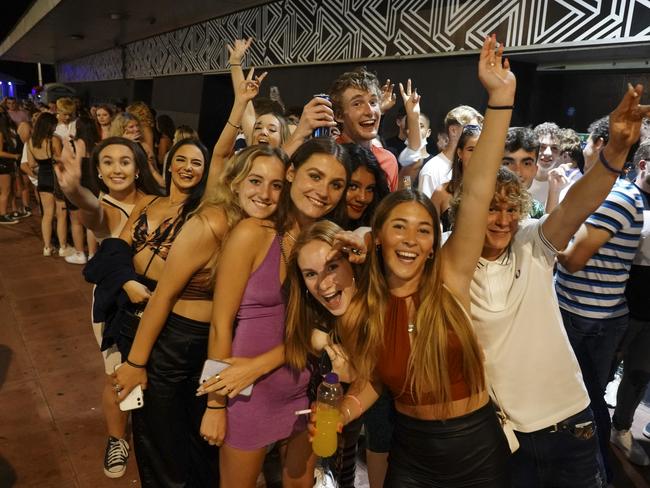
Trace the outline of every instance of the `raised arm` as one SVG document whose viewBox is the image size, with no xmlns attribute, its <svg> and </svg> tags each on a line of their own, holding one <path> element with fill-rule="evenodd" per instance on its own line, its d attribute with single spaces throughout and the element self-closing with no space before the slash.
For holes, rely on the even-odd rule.
<svg viewBox="0 0 650 488">
<path fill-rule="evenodd" d="M 641 122 L 644 117 L 650 116 L 650 105 L 639 105 L 643 91 L 642 85 L 629 86 L 620 103 L 609 116 L 609 141 L 601 151 L 599 160 L 583 177 L 573 184 L 563 200 L 550 214 L 542 225 L 543 234 L 557 250 L 565 249 L 569 241 L 589 215 L 595 211 L 607 196 L 616 180 L 621 174 L 629 149 L 639 138 Z"/>
<path fill-rule="evenodd" d="M 288 141 L 282 146 L 286 153 L 290 156 L 295 152 L 298 147 L 311 137 L 314 130 L 320 127 L 332 127 L 336 126 L 331 102 L 323 98 L 314 97 L 305 105 L 297 127 Z"/>
<path fill-rule="evenodd" d="M 211 162 L 208 186 L 212 187 L 216 184 L 218 176 L 221 174 L 225 160 L 232 154 L 236 138 L 241 128 L 242 120 L 246 108 L 259 92 L 260 85 L 267 73 L 265 72 L 258 76 L 254 76 L 254 68 L 251 68 L 246 78 L 242 80 L 235 90 L 235 100 L 226 124 L 223 129 L 214 147 Z"/>
<path fill-rule="evenodd" d="M 117 383 L 123 388 L 118 397 L 119 402 L 138 384 L 146 384 L 146 365 L 154 345 L 169 315 L 186 285 L 194 274 L 208 264 L 216 251 L 228 227 L 225 217 L 221 211 L 210 211 L 208 216 L 201 215 L 191 218 L 182 228 L 171 248 L 157 286 L 148 303 L 141 318 L 135 338 L 126 362 L 116 373 Z"/>
<path fill-rule="evenodd" d="M 79 208 L 81 221 L 84 226 L 96 233 L 102 235 L 110 234 L 111 227 L 108 216 L 97 197 L 88 189 L 81 185 L 82 161 L 82 155 L 86 153 L 86 146 L 82 139 L 75 141 L 76 153 L 70 141 L 66 141 L 58 164 L 53 166 L 61 189 L 70 202 Z"/>
<path fill-rule="evenodd" d="M 459 297 L 468 300 L 469 285 L 482 250 L 486 231 L 489 207 L 494 194 L 497 171 L 502 162 L 505 138 L 510 121 L 516 88 L 516 80 L 510 70 L 508 60 L 502 60 L 503 46 L 497 48 L 496 37 L 492 36 L 485 39 L 480 55 L 478 70 L 479 78 L 488 93 L 488 105 L 481 134 L 472 157 L 472 162 L 464 172 L 462 191 L 462 198 L 455 221 L 454 230 L 443 248 L 443 282 Z"/>
<path fill-rule="evenodd" d="M 229 59 L 232 83 L 235 94 L 245 79 L 242 65 L 247 51 L 253 42 L 252 38 L 246 39 L 236 39 L 232 45 L 228 44 Z M 256 118 L 255 110 L 250 100 L 246 105 L 240 124 L 247 141 L 250 144 L 249 138 L 252 133 Z"/>
</svg>

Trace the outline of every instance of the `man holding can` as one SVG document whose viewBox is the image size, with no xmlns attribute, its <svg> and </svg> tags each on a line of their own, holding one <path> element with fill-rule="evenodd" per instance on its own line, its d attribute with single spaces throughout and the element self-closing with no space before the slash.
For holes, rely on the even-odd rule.
<svg viewBox="0 0 650 488">
<path fill-rule="evenodd" d="M 358 68 L 353 71 L 344 73 L 335 80 L 330 89 L 330 95 L 336 121 L 342 125 L 342 134 L 336 141 L 340 143 L 356 143 L 372 151 L 386 175 L 389 186 L 392 191 L 396 190 L 398 185 L 398 165 L 395 156 L 389 151 L 373 142 L 377 137 L 381 118 L 380 101 L 380 85 L 376 76 L 363 68 Z"/>
</svg>

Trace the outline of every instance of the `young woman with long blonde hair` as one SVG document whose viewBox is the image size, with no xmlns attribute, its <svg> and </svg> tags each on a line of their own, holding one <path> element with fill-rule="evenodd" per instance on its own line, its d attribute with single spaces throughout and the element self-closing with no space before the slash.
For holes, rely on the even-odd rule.
<svg viewBox="0 0 650 488">
<path fill-rule="evenodd" d="M 376 249 L 372 252 L 359 282 L 359 291 L 341 322 L 339 331 L 360 379 L 342 402 L 341 413 L 346 424 L 361 415 L 377 398 L 383 383 L 393 395 L 397 412 L 385 487 L 509 487 L 508 446 L 487 392 L 482 353 L 471 326 L 469 288 L 483 245 L 488 211 L 503 151 L 503 143 L 510 119 L 516 84 L 507 60 L 502 64 L 502 47 L 498 48 L 493 37 L 485 39 L 479 60 L 479 78 L 489 95 L 485 126 L 473 156 L 482 164 L 470 165 L 465 174 L 462 202 L 453 234 L 440 249 L 440 224 L 430 199 L 420 192 L 405 190 L 390 194 L 378 205 L 372 224 L 372 239 Z"/>
</svg>

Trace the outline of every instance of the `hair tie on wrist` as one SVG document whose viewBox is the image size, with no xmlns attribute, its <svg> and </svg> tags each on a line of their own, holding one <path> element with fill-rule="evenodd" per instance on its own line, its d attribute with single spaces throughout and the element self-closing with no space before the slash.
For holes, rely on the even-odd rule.
<svg viewBox="0 0 650 488">
<path fill-rule="evenodd" d="M 514 110 L 514 105 L 505 105 L 499 106 L 489 105 L 488 103 L 487 107 L 488 109 L 495 110 Z"/>
<path fill-rule="evenodd" d="M 224 409 L 226 408 L 225 404 L 224 406 L 214 406 L 206 405 L 206 408 L 208 409 L 217 410 Z"/>
<path fill-rule="evenodd" d="M 242 130 L 242 127 L 240 125 L 236 125 L 231 122 L 228 120 L 227 119 L 227 124 L 238 130 Z"/>
<path fill-rule="evenodd" d="M 132 367 L 142 369 L 146 367 L 146 363 L 145 365 L 141 365 L 131 362 L 127 357 L 126 362 L 126 363 Z"/>
<path fill-rule="evenodd" d="M 623 170 L 618 170 L 612 166 L 611 165 L 607 160 L 604 155 L 604 150 L 599 151 L 599 160 L 604 167 L 609 171 L 612 173 L 616 174 L 618 176 L 622 176 L 625 174 Z"/>
</svg>

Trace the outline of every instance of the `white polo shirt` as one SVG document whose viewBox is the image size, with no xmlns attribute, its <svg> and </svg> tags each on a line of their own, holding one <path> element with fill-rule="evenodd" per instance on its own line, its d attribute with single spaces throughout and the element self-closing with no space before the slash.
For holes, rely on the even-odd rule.
<svg viewBox="0 0 650 488">
<path fill-rule="evenodd" d="M 582 378 L 581 372 L 563 326 L 553 282 L 553 266 L 557 252 L 542 234 L 541 227 L 547 216 L 537 220 L 530 219 L 522 222 L 512 242 L 510 251 L 496 261 L 480 259 L 471 286 L 472 314 L 473 324 L 480 344 L 484 350 L 487 377 L 496 395 L 496 400 L 513 422 L 515 430 L 522 432 L 534 432 L 559 422 L 585 409 L 590 403 Z"/>
</svg>

